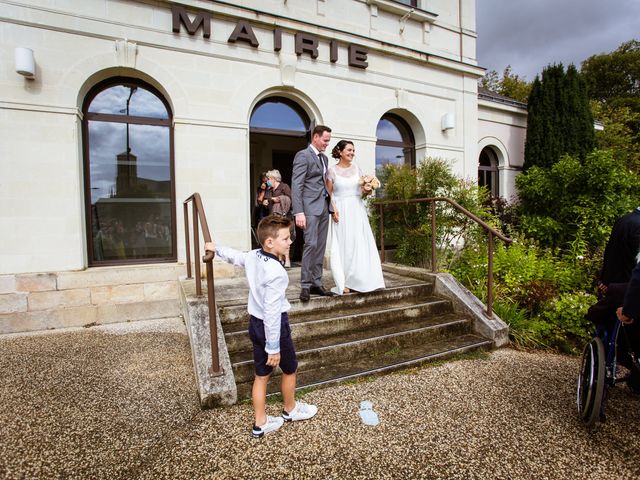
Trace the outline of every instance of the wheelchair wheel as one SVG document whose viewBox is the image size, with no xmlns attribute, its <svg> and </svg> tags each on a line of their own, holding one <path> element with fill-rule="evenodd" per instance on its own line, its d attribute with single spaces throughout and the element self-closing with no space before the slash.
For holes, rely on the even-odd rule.
<svg viewBox="0 0 640 480">
<path fill-rule="evenodd" d="M 577 393 L 577 401 L 578 411 L 583 422 L 588 426 L 592 426 L 600 417 L 602 402 L 604 393 L 605 379 L 605 351 L 603 341 L 598 337 L 594 337 L 585 347 L 583 352 L 578 380 Z"/>
</svg>

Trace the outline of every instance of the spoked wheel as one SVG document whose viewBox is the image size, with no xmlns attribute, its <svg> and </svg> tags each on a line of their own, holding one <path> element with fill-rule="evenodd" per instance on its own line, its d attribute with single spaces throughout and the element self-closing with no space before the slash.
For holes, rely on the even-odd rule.
<svg viewBox="0 0 640 480">
<path fill-rule="evenodd" d="M 580 417 L 587 426 L 593 426 L 600 416 L 604 391 L 605 381 L 605 351 L 603 341 L 598 337 L 594 337 L 585 347 L 583 352 L 578 380 L 577 393 L 577 404 Z"/>
</svg>

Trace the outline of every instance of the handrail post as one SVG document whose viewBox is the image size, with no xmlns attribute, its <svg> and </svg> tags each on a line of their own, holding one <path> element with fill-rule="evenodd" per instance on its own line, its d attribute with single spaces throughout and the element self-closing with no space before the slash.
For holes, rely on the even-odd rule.
<svg viewBox="0 0 640 480">
<path fill-rule="evenodd" d="M 188 214 L 188 205 L 185 201 L 183 204 L 183 210 L 185 233 L 185 242 L 186 254 L 187 280 L 192 278 L 191 264 L 190 243 L 189 227 Z"/>
<path fill-rule="evenodd" d="M 202 296 L 201 274 L 200 261 L 198 227 L 199 225 L 197 207 L 196 203 L 194 198 L 194 202 L 192 204 L 193 221 L 194 249 L 194 264 L 196 287 L 196 296 Z"/>
<path fill-rule="evenodd" d="M 217 323 L 216 318 L 216 313 L 217 311 L 214 292 L 214 287 L 213 268 L 212 261 L 208 261 L 206 264 L 207 288 L 208 295 L 209 315 L 210 338 L 211 342 L 212 364 L 208 372 L 213 375 L 217 375 L 221 374 L 219 359 Z"/>
<path fill-rule="evenodd" d="M 431 206 L 431 233 L 432 233 L 431 237 L 432 269 L 432 273 L 437 273 L 437 266 L 436 243 L 436 216 L 435 199 L 430 202 Z"/>
<path fill-rule="evenodd" d="M 218 376 L 224 374 L 220 364 L 218 343 L 217 310 L 215 298 L 213 267 L 213 260 L 215 253 L 205 251 L 205 255 L 200 259 L 200 252 L 199 229 L 201 228 L 205 242 L 211 242 L 211 237 L 200 196 L 197 191 L 183 202 L 185 225 L 185 237 L 187 268 L 187 278 L 191 278 L 191 271 L 190 234 L 188 218 L 188 203 L 192 201 L 193 233 L 194 263 L 196 294 L 202 296 L 201 261 L 205 263 L 206 271 L 208 312 L 211 354 L 212 363 L 208 371 L 211 376 Z"/>
<path fill-rule="evenodd" d="M 493 311 L 492 307 L 493 301 L 493 251 L 494 247 L 493 242 L 493 234 L 490 230 L 488 233 L 488 281 L 487 304 L 487 308 L 486 315 L 489 319 L 493 317 Z"/>
<path fill-rule="evenodd" d="M 472 220 L 484 229 L 489 234 L 488 243 L 488 282 L 487 305 L 486 316 L 493 319 L 493 268 L 494 236 L 508 244 L 512 244 L 513 240 L 496 230 L 481 219 L 454 201 L 445 197 L 435 197 L 433 198 L 422 198 L 390 200 L 375 202 L 376 205 L 380 207 L 381 227 L 381 257 L 384 262 L 384 240 L 383 211 L 384 205 L 389 205 L 394 206 L 428 202 L 431 203 L 431 230 L 432 236 L 431 243 L 432 272 L 437 274 L 436 224 L 436 201 L 442 201 L 446 202 Z"/>
<path fill-rule="evenodd" d="M 380 254 L 381 262 L 384 263 L 385 261 L 385 254 L 384 233 L 384 221 L 383 204 L 379 204 L 380 210 L 380 236 L 381 250 Z"/>
</svg>

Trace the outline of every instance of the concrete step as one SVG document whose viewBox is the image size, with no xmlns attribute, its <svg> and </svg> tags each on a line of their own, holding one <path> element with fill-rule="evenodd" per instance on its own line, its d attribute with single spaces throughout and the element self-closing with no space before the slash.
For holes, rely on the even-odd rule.
<svg viewBox="0 0 640 480">
<path fill-rule="evenodd" d="M 329 315 L 334 317 L 353 314 L 368 309 L 375 310 L 382 306 L 390 306 L 404 302 L 412 298 L 414 302 L 422 302 L 433 295 L 434 283 L 425 282 L 420 284 L 387 288 L 386 289 L 363 294 L 357 293 L 331 297 L 312 296 L 309 302 L 300 302 L 298 298 L 289 298 L 292 308 L 289 312 L 289 320 L 291 325 L 304 321 L 325 318 Z M 246 300 L 243 304 L 226 304 L 218 305 L 218 310 L 225 333 L 229 333 L 241 331 L 245 331 L 248 325 Z"/>
<path fill-rule="evenodd" d="M 467 333 L 460 335 L 447 337 L 424 344 L 390 350 L 378 355 L 364 355 L 337 363 L 319 365 L 318 367 L 299 371 L 297 377 L 297 388 L 332 384 L 349 380 L 364 376 L 383 373 L 424 364 L 435 360 L 447 358 L 458 354 L 476 350 L 489 350 L 492 346 L 492 342 L 478 335 Z M 237 384 L 238 398 L 250 397 L 253 378 Z M 268 393 L 277 393 L 280 388 L 280 370 L 277 370 L 268 386 Z"/>
<path fill-rule="evenodd" d="M 428 297 L 424 303 L 417 303 L 413 300 L 406 299 L 394 304 L 392 308 L 386 308 L 381 305 L 364 305 L 359 308 L 353 307 L 346 312 L 325 311 L 323 317 L 316 319 L 306 319 L 291 323 L 292 333 L 295 345 L 299 347 L 308 343 L 317 345 L 327 340 L 342 344 L 347 336 L 351 336 L 353 340 L 364 337 L 373 331 L 377 332 L 384 331 L 391 333 L 395 331 L 409 329 L 411 325 L 418 326 L 425 323 L 428 318 L 449 313 L 452 309 L 451 302 L 437 297 Z M 245 329 L 241 331 L 229 333 L 225 335 L 229 352 L 233 362 L 251 358 L 252 354 L 252 345 Z"/>
<path fill-rule="evenodd" d="M 307 344 L 303 343 L 297 346 L 298 364 L 298 371 L 312 370 L 325 366 L 347 362 L 357 363 L 362 358 L 378 358 L 381 364 L 385 363 L 385 355 L 411 349 L 442 340 L 452 341 L 456 337 L 471 332 L 471 321 L 454 314 L 448 314 L 440 317 L 418 320 L 406 324 L 407 329 L 403 329 L 403 324 L 392 325 L 387 329 L 379 332 L 375 329 L 367 331 L 355 332 L 342 338 L 326 337 L 322 343 L 314 341 Z M 254 375 L 253 362 L 251 358 L 247 358 L 241 361 L 232 362 L 236 384 L 251 381 Z"/>
</svg>

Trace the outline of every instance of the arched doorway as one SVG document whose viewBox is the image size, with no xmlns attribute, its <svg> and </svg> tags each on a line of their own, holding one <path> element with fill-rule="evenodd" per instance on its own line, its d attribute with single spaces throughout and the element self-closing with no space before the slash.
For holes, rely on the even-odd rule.
<svg viewBox="0 0 640 480">
<path fill-rule="evenodd" d="M 168 103 L 154 87 L 135 78 L 115 77 L 98 84 L 88 92 L 83 107 L 83 131 L 86 223 L 87 229 L 88 262 L 89 266 L 176 261 L 175 204 L 172 114 Z"/>
<path fill-rule="evenodd" d="M 488 189 L 492 196 L 497 197 L 500 195 L 499 189 L 498 172 L 498 159 L 496 154 L 491 147 L 484 147 L 480 153 L 478 169 L 478 185 L 486 187 Z"/>
<path fill-rule="evenodd" d="M 256 201 L 257 193 L 260 183 L 260 175 L 268 170 L 276 169 L 280 172 L 283 182 L 291 186 L 292 165 L 295 154 L 307 146 L 310 138 L 311 121 L 307 113 L 294 101 L 284 97 L 272 96 L 261 100 L 255 107 L 250 118 L 250 160 L 252 203 L 252 226 L 255 227 L 257 218 L 256 211 Z M 293 262 L 301 260 L 303 243 L 302 231 L 298 230 L 294 244 L 291 251 L 291 258 Z M 253 235 L 253 246 L 257 247 L 257 241 Z"/>
</svg>

